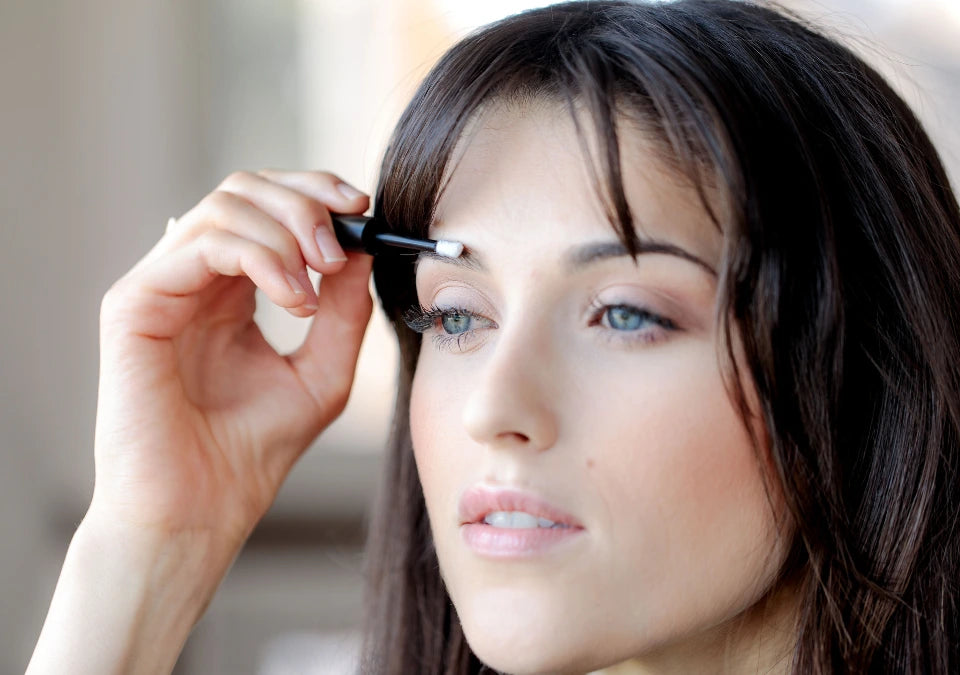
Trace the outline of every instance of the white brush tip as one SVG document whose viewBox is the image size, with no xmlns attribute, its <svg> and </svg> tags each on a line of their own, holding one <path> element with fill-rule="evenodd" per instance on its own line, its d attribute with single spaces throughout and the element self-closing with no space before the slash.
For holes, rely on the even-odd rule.
<svg viewBox="0 0 960 675">
<path fill-rule="evenodd" d="M 435 253 L 443 257 L 456 258 L 460 256 L 464 248 L 462 243 L 453 241 L 443 240 L 438 240 L 436 244 Z"/>
</svg>

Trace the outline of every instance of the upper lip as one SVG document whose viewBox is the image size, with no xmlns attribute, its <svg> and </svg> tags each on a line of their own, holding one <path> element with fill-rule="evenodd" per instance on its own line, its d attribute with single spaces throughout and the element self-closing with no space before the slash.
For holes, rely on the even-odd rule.
<svg viewBox="0 0 960 675">
<path fill-rule="evenodd" d="M 582 524 L 574 517 L 535 495 L 515 490 L 505 489 L 494 490 L 478 486 L 468 490 L 462 495 L 459 505 L 459 516 L 461 525 L 481 522 L 489 513 L 499 511 L 522 511 L 539 518 L 545 518 L 554 522 L 572 527 L 583 528 Z"/>
</svg>

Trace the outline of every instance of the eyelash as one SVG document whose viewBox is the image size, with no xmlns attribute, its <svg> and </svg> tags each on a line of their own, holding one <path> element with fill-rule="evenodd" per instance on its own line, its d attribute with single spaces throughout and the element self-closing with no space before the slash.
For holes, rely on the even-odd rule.
<svg viewBox="0 0 960 675">
<path fill-rule="evenodd" d="M 461 351 L 469 340 L 474 337 L 478 328 L 454 334 L 447 333 L 439 322 L 446 316 L 458 315 L 490 324 L 485 327 L 496 327 L 495 323 L 485 317 L 465 308 L 459 307 L 445 307 L 432 306 L 413 306 L 405 312 L 403 319 L 408 327 L 418 333 L 425 334 L 435 329 L 439 332 L 432 338 L 439 350 L 456 348 Z M 591 304 L 591 319 L 590 326 L 602 326 L 603 319 L 610 310 L 620 308 L 637 312 L 645 321 L 657 325 L 658 329 L 650 331 L 631 330 L 627 331 L 604 327 L 607 339 L 618 342 L 651 344 L 666 338 L 666 333 L 679 330 L 678 326 L 668 318 L 641 307 L 623 303 L 605 304 L 595 302 Z"/>
<path fill-rule="evenodd" d="M 625 342 L 629 344 L 652 344 L 667 338 L 667 333 L 679 330 L 678 326 L 671 320 L 644 307 L 623 303 L 602 303 L 595 300 L 591 305 L 591 326 L 599 325 L 605 329 L 605 337 L 612 341 Z M 644 331 L 635 330 L 629 331 L 624 331 L 602 326 L 602 322 L 609 310 L 621 308 L 637 312 L 644 321 L 656 325 L 656 329 Z"/>
<path fill-rule="evenodd" d="M 462 351 L 466 341 L 472 337 L 476 329 L 456 334 L 447 334 L 439 324 L 443 317 L 450 315 L 459 315 L 468 317 L 473 320 L 482 320 L 494 325 L 492 321 L 476 313 L 464 308 L 456 307 L 441 308 L 433 304 L 433 306 L 413 306 L 406 311 L 403 318 L 408 327 L 418 333 L 425 334 L 434 329 L 440 330 L 432 339 L 439 350 L 456 348 Z"/>
</svg>

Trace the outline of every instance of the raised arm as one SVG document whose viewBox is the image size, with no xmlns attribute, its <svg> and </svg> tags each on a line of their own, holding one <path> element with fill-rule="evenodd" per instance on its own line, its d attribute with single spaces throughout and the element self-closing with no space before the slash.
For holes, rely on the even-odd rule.
<svg viewBox="0 0 960 675">
<path fill-rule="evenodd" d="M 50 608 L 27 672 L 31 674 L 167 673 L 172 669 L 184 643 L 253 528 L 271 504 L 285 478 L 306 447 L 343 410 L 351 388 L 357 356 L 372 305 L 368 289 L 371 257 L 361 254 L 344 255 L 331 231 L 329 212 L 363 213 L 369 199 L 327 172 L 236 172 L 170 227 L 153 249 L 107 291 L 101 307 L 101 361 L 94 455 L 96 479 L 92 502 L 70 545 Z M 264 339 L 253 319 L 256 288 L 296 316 L 314 318 L 304 344 L 290 355 L 279 355 Z M 306 265 L 324 274 L 319 293 L 310 285 Z"/>
</svg>

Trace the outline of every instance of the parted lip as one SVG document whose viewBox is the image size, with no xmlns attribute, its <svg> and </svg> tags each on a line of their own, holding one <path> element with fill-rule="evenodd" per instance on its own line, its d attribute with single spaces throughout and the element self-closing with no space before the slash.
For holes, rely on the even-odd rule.
<svg viewBox="0 0 960 675">
<path fill-rule="evenodd" d="M 460 500 L 459 507 L 459 517 L 461 525 L 480 523 L 489 513 L 499 511 L 522 511 L 539 518 L 544 518 L 574 528 L 583 528 L 582 524 L 574 517 L 533 494 L 510 489 L 494 489 L 478 486 L 465 491 Z"/>
</svg>

